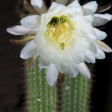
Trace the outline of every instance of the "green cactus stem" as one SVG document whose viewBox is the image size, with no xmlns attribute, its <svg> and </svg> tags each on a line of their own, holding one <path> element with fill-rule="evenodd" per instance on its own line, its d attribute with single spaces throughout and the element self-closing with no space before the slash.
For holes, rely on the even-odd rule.
<svg viewBox="0 0 112 112">
<path fill-rule="evenodd" d="M 89 80 L 85 78 L 80 74 L 75 78 L 71 78 L 69 75 L 65 74 L 65 80 L 63 84 L 60 83 L 59 78 L 56 84 L 52 87 L 46 82 L 46 69 L 40 70 L 38 65 L 39 63 L 39 57 L 37 57 L 37 58 L 34 65 L 32 69 L 29 69 L 28 66 L 28 61 L 27 64 L 27 72 L 26 70 L 27 78 L 27 112 L 88 112 L 89 108 L 89 97 L 88 97 L 90 94 L 91 80 Z"/>
</svg>

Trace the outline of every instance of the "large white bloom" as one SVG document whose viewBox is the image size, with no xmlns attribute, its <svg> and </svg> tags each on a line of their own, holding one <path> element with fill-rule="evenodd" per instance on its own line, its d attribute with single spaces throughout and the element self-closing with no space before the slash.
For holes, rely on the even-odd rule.
<svg viewBox="0 0 112 112">
<path fill-rule="evenodd" d="M 110 48 L 104 43 L 99 40 L 104 40 L 107 36 L 107 34 L 106 33 L 95 28 L 95 26 L 100 26 L 105 24 L 109 21 L 112 20 L 112 16 L 109 14 L 94 14 L 97 9 L 98 5 L 95 1 L 90 2 L 82 6 L 79 4 L 78 0 L 74 0 L 72 3 L 67 6 L 65 6 L 68 2 L 68 0 L 56 0 L 56 2 L 53 2 L 48 10 L 47 9 L 43 1 L 41 0 L 31 0 L 31 3 L 34 8 L 42 16 L 38 15 L 31 15 L 26 17 L 21 20 L 21 25 L 20 25 L 10 28 L 7 29 L 8 32 L 15 35 L 32 34 L 36 34 L 34 40 L 31 41 L 27 43 L 25 47 L 22 49 L 20 57 L 23 59 L 27 59 L 37 54 L 40 55 L 40 63 L 39 65 L 40 69 L 45 68 L 46 68 L 46 76 L 48 83 L 52 86 L 56 82 L 58 75 L 58 71 L 62 73 L 68 73 L 71 77 L 75 77 L 77 76 L 79 72 L 85 76 L 85 77 L 89 78 L 91 77 L 90 72 L 84 62 L 86 62 L 91 63 L 89 62 L 95 63 L 95 59 L 104 59 L 105 55 L 103 51 L 110 52 L 112 52 L 111 48 Z"/>
</svg>

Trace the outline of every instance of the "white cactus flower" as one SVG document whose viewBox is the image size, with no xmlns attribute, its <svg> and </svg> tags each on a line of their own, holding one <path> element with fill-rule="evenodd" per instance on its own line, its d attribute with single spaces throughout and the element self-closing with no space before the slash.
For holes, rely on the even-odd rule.
<svg viewBox="0 0 112 112">
<path fill-rule="evenodd" d="M 66 73 L 70 75 L 71 77 L 75 77 L 77 76 L 79 72 L 83 75 L 88 78 L 92 77 L 91 76 L 90 72 L 85 63 L 85 62 L 90 63 L 90 62 L 95 63 L 95 59 L 104 59 L 106 54 L 102 51 L 108 52 L 112 52 L 112 49 L 107 46 L 106 44 L 101 41 L 107 37 L 107 35 L 105 32 L 98 30 L 100 29 L 95 28 L 95 26 L 100 26 L 105 24 L 109 21 L 112 20 L 112 15 L 108 14 L 93 14 L 96 12 L 98 5 L 95 1 L 90 2 L 82 6 L 79 4 L 78 0 L 74 0 L 70 5 L 68 2 L 70 0 L 56 0 L 56 2 L 53 2 L 48 10 L 47 9 L 43 1 L 44 0 L 31 0 L 31 3 L 33 7 L 40 15 L 31 15 L 24 18 L 20 21 L 22 25 L 18 25 L 7 29 L 7 33 L 8 32 L 15 35 L 31 34 L 35 34 L 34 39 L 27 43 L 23 49 L 22 50 L 20 56 L 23 59 L 27 59 L 32 57 L 37 54 L 40 55 L 40 60 L 39 65 L 40 69 L 45 68 L 46 68 L 46 77 L 48 83 L 52 86 L 53 86 L 56 81 L 58 77 L 58 71 L 62 73 Z M 66 6 L 67 2 L 69 4 Z"/>
</svg>

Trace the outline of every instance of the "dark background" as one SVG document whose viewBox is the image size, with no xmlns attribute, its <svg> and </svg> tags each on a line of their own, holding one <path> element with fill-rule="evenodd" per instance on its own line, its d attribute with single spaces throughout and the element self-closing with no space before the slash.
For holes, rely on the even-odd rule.
<svg viewBox="0 0 112 112">
<path fill-rule="evenodd" d="M 24 66 L 23 65 L 24 61 L 19 57 L 22 46 L 18 45 L 11 44 L 9 41 L 9 39 L 18 39 L 21 37 L 9 34 L 6 32 L 6 28 L 12 26 L 19 24 L 20 17 L 19 16 L 17 13 L 19 12 L 19 9 L 24 9 L 21 4 L 21 1 L 23 0 L 0 0 L 0 112 L 23 112 L 25 92 L 24 83 L 24 75 L 21 75 L 25 72 L 23 70 Z M 102 60 L 97 60 L 97 62 L 95 65 L 94 69 L 93 86 L 91 97 L 91 112 L 112 112 L 112 53 L 108 54 L 106 52 L 106 59 Z M 107 38 L 103 41 L 106 42 L 111 48 L 112 46 L 112 22 L 109 22 L 104 30 L 108 34 L 108 38 Z M 110 10 L 106 11 L 107 14 L 107 12 L 111 14 L 112 14 L 112 7 Z M 110 2 L 106 0 L 103 0 L 103 4 L 108 3 L 106 2 Z M 96 1 L 100 2 L 98 0 Z"/>
</svg>

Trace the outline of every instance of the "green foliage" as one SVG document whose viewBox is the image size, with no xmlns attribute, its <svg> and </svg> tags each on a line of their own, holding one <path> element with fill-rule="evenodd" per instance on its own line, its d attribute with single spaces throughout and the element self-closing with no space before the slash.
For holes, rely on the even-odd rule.
<svg viewBox="0 0 112 112">
<path fill-rule="evenodd" d="M 27 94 L 28 98 L 27 96 L 28 104 L 27 102 L 28 109 L 27 107 L 27 112 L 64 112 L 88 112 L 89 105 L 88 104 L 88 97 L 90 93 L 90 80 L 89 80 L 85 78 L 80 74 L 75 78 L 70 78 L 69 75 L 65 74 L 65 80 L 63 84 L 60 84 L 59 79 L 57 82 L 53 87 L 49 86 L 46 81 L 46 72 L 44 68 L 41 72 L 41 70 L 39 70 L 39 65 L 38 67 L 39 61 L 39 57 L 38 57 L 35 63 L 33 68 L 31 69 L 28 68 L 28 63 L 27 66 L 27 90 L 28 88 Z"/>
</svg>

